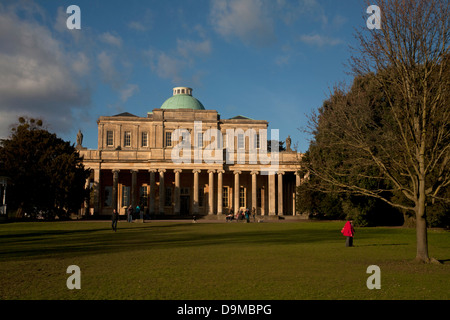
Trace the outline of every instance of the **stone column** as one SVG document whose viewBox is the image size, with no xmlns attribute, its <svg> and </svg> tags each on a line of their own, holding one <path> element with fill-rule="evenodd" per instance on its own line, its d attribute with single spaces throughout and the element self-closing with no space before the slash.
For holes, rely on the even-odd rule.
<svg viewBox="0 0 450 320">
<path fill-rule="evenodd" d="M 195 169 L 194 171 L 193 169 L 194 178 L 194 182 L 193 193 L 194 191 L 193 198 L 193 212 L 194 214 L 198 214 L 199 212 L 199 174 L 201 171 L 202 170 Z"/>
<path fill-rule="evenodd" d="M 284 212 L 283 207 L 283 178 L 284 172 L 278 172 L 278 215 L 283 215 Z"/>
<path fill-rule="evenodd" d="M 167 171 L 164 169 L 160 169 L 158 170 L 160 178 L 159 181 L 159 213 L 163 215 L 164 214 L 165 198 L 165 192 L 164 173 Z"/>
<path fill-rule="evenodd" d="M 150 196 L 149 203 L 149 213 L 150 215 L 154 215 L 155 213 L 155 188 L 156 190 L 155 175 L 156 169 L 151 169 L 149 170 L 150 178 L 150 193 L 149 198 Z"/>
<path fill-rule="evenodd" d="M 99 169 L 94 169 L 94 178 L 93 182 L 94 194 L 93 193 L 94 200 L 93 198 L 94 204 L 94 214 L 100 214 L 101 208 L 102 208 L 101 203 L 101 194 L 100 189 L 101 191 L 100 184 L 100 174 L 101 170 Z"/>
<path fill-rule="evenodd" d="M 183 171 L 180 169 L 176 169 L 174 170 L 175 176 L 175 187 L 174 194 L 175 200 L 174 209 L 174 213 L 175 215 L 179 215 L 180 213 L 180 173 Z"/>
<path fill-rule="evenodd" d="M 88 216 L 89 214 L 89 202 L 91 201 L 87 200 L 90 198 L 86 198 L 84 201 L 84 209 L 82 213 L 80 214 Z M 90 174 L 86 180 L 85 185 L 85 189 L 88 190 L 90 186 L 91 180 L 92 170 L 89 171 L 91 172 Z M 6 186 L 5 184 L 4 199 L 0 199 L 0 206 L 5 203 L 6 195 Z"/>
<path fill-rule="evenodd" d="M 269 211 L 269 215 L 276 215 L 276 203 L 275 184 L 275 174 L 270 172 L 269 172 L 268 177 L 268 189 Z"/>
<path fill-rule="evenodd" d="M 223 213 L 223 173 L 226 171 L 222 170 L 218 170 L 217 172 L 218 174 L 217 201 L 217 215 L 222 215 Z"/>
<path fill-rule="evenodd" d="M 294 215 L 298 215 L 301 213 L 297 211 L 297 209 L 296 205 L 298 198 L 297 200 L 298 195 L 297 190 L 298 192 L 298 187 L 300 186 L 301 180 L 299 173 L 299 172 L 296 171 L 295 174 L 296 181 L 294 195 L 295 193 L 294 210 Z"/>
<path fill-rule="evenodd" d="M 234 171 L 235 178 L 234 181 L 234 213 L 239 212 L 239 194 L 240 189 L 239 176 L 241 172 L 242 171 Z"/>
<path fill-rule="evenodd" d="M 118 189 L 119 171 L 121 170 L 112 170 L 113 176 L 113 180 L 112 199 L 112 208 L 117 210 L 118 212 Z"/>
<path fill-rule="evenodd" d="M 137 204 L 137 191 L 138 193 L 137 186 L 137 170 L 131 170 L 132 179 L 131 186 L 131 204 L 134 210 L 136 208 Z"/>
<path fill-rule="evenodd" d="M 256 214 L 257 204 L 257 174 L 259 174 L 259 172 L 257 171 L 253 171 L 251 172 L 252 178 L 252 208 L 250 208 L 251 213 L 253 214 L 253 211 L 254 209 Z"/>
<path fill-rule="evenodd" d="M 212 169 L 210 170 L 208 170 L 209 178 L 209 184 L 208 203 L 208 213 L 209 215 L 213 215 L 214 213 L 214 173 L 217 171 Z"/>
</svg>

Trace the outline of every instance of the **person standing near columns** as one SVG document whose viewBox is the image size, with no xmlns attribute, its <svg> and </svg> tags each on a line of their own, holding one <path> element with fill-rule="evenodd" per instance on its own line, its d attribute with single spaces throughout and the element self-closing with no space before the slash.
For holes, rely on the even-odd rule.
<svg viewBox="0 0 450 320">
<path fill-rule="evenodd" d="M 114 207 L 112 215 L 112 229 L 115 233 L 117 230 L 117 224 L 119 217 L 117 210 Z"/>
</svg>

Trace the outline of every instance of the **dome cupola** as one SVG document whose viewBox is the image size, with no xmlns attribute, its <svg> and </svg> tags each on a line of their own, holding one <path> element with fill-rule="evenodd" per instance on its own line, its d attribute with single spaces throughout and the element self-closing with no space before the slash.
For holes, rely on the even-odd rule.
<svg viewBox="0 0 450 320">
<path fill-rule="evenodd" d="M 161 109 L 186 109 L 201 110 L 205 110 L 205 109 L 201 102 L 192 96 L 192 88 L 186 87 L 174 87 L 173 90 L 173 96 L 166 100 L 161 107 Z"/>
</svg>

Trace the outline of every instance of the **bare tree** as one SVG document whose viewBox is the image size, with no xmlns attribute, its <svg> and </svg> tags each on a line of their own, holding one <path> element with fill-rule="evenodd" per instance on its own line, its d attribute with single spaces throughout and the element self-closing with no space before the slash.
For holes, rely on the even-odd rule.
<svg viewBox="0 0 450 320">
<path fill-rule="evenodd" d="M 359 42 L 350 61 L 353 73 L 360 82 L 352 87 L 351 92 L 337 87 L 328 102 L 321 110 L 321 114 L 313 117 L 316 146 L 322 148 L 321 154 L 312 152 L 311 156 L 315 163 L 307 168 L 336 191 L 344 191 L 379 198 L 394 206 L 414 212 L 416 220 L 417 238 L 417 248 L 416 259 L 429 263 L 426 217 L 426 204 L 439 200 L 449 201 L 441 196 L 443 189 L 450 187 L 450 110 L 449 106 L 450 72 L 449 36 L 450 32 L 450 3 L 446 0 L 378 0 L 377 3 L 381 10 L 381 30 L 362 29 L 355 34 Z M 336 149 L 341 151 L 341 155 L 329 163 L 330 153 L 336 154 Z M 401 195 L 402 200 L 391 196 L 396 192 Z M 319 132 L 321 136 L 319 143 L 316 137 Z M 331 153 L 324 152 L 325 145 Z"/>
</svg>

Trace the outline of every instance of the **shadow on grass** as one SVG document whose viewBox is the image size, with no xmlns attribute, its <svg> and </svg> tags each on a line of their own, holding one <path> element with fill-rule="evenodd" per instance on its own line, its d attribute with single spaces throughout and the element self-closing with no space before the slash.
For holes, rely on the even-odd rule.
<svg viewBox="0 0 450 320">
<path fill-rule="evenodd" d="M 375 244 L 358 245 L 359 247 L 363 247 L 380 246 L 394 246 L 409 245 L 409 243 L 388 243 L 384 244 L 382 243 L 379 243 Z"/>
<path fill-rule="evenodd" d="M 156 248 L 160 249 L 207 246 L 228 247 L 239 247 L 240 245 L 255 246 L 284 245 L 293 245 L 301 243 L 312 243 L 336 241 L 342 241 L 339 231 L 333 230 L 310 229 L 290 227 L 281 228 L 271 227 L 267 228 L 254 226 L 250 228 L 243 224 L 234 226 L 221 224 L 217 228 L 206 225 L 185 223 L 176 224 L 152 224 L 136 226 L 120 223 L 117 232 L 113 232 L 109 223 L 105 221 L 104 228 L 91 228 L 56 230 L 35 230 L 28 232 L 21 230 L 16 234 L 6 234 L 0 235 L 1 246 L 0 251 L 0 259 L 4 261 L 20 258 L 39 258 L 44 256 L 59 257 L 114 252 L 143 250 Z"/>
</svg>

